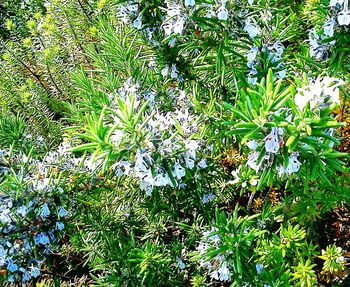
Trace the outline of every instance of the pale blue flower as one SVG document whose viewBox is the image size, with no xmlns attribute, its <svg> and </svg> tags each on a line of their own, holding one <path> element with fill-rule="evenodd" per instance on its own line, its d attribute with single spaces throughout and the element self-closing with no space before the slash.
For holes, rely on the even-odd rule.
<svg viewBox="0 0 350 287">
<path fill-rule="evenodd" d="M 203 195 L 202 202 L 204 204 L 206 204 L 210 202 L 216 198 L 216 195 L 210 192 L 208 193 Z"/>
<path fill-rule="evenodd" d="M 198 167 L 201 169 L 205 169 L 207 166 L 207 162 L 205 158 L 201 159 L 198 163 Z"/>
<path fill-rule="evenodd" d="M 134 21 L 133 23 L 133 27 L 139 30 L 142 29 L 142 18 L 140 14 Z"/>
<path fill-rule="evenodd" d="M 280 147 L 280 142 L 279 129 L 276 127 L 272 127 L 271 131 L 265 138 L 265 146 L 266 152 L 276 153 L 279 151 Z"/>
<path fill-rule="evenodd" d="M 1 244 L 0 247 L 0 257 L 5 257 L 6 253 L 6 252 L 3 246 Z"/>
<path fill-rule="evenodd" d="M 334 26 L 336 22 L 335 23 L 335 19 L 331 18 L 329 18 L 326 22 L 323 27 L 324 34 L 329 37 L 333 37 L 334 33 Z"/>
<path fill-rule="evenodd" d="M 25 285 L 30 279 L 31 278 L 28 272 L 24 271 L 26 272 L 23 272 L 22 277 L 22 284 Z"/>
<path fill-rule="evenodd" d="M 50 215 L 50 211 L 48 206 L 46 202 L 42 207 L 41 210 L 40 214 L 42 218 L 45 218 L 49 216 Z"/>
<path fill-rule="evenodd" d="M 49 243 L 50 241 L 48 236 L 43 232 L 41 233 L 40 233 L 34 236 L 34 241 L 36 245 L 43 244 L 41 245 L 45 245 Z"/>
<path fill-rule="evenodd" d="M 55 228 L 57 229 L 55 230 L 63 230 L 65 225 L 63 225 L 65 224 L 59 221 L 57 221 L 56 224 Z"/>
<path fill-rule="evenodd" d="M 173 172 L 174 176 L 178 179 L 180 179 L 186 175 L 186 173 L 185 169 L 180 163 L 176 163 L 174 167 L 174 171 Z"/>
<path fill-rule="evenodd" d="M 172 79 L 178 78 L 178 71 L 175 64 L 172 64 L 171 69 L 171 75 L 170 75 Z"/>
<path fill-rule="evenodd" d="M 256 269 L 258 274 L 261 274 L 264 266 L 263 264 L 259 263 L 260 264 L 256 264 Z"/>
<path fill-rule="evenodd" d="M 54 230 L 50 230 L 48 233 L 52 241 L 56 241 L 55 235 L 54 234 Z"/>
<path fill-rule="evenodd" d="M 27 215 L 28 211 L 27 207 L 23 205 L 21 207 L 17 209 L 16 213 L 22 215 L 22 217 L 25 217 Z"/>
<path fill-rule="evenodd" d="M 64 207 L 60 206 L 58 209 L 58 213 L 59 217 L 64 217 L 68 216 L 68 214 Z"/>
<path fill-rule="evenodd" d="M 283 79 L 285 78 L 287 74 L 287 70 L 285 69 L 275 72 L 277 76 L 279 79 Z"/>
<path fill-rule="evenodd" d="M 253 47 L 249 50 L 247 54 L 248 64 L 247 64 L 250 69 L 251 67 L 253 65 L 248 63 L 252 63 L 256 60 L 259 50 L 259 48 L 255 46 Z"/>
<path fill-rule="evenodd" d="M 230 280 L 232 274 L 231 273 L 228 267 L 227 266 L 227 262 L 223 262 L 219 269 L 218 268 L 219 276 L 220 281 L 221 281 L 225 282 Z"/>
<path fill-rule="evenodd" d="M 32 265 L 31 270 L 31 276 L 35 278 L 37 278 L 40 274 L 40 269 L 36 267 L 33 267 Z"/>
<path fill-rule="evenodd" d="M 255 150 L 259 145 L 259 143 L 257 141 L 253 140 L 249 140 L 247 143 L 248 148 L 252 150 Z"/>
<path fill-rule="evenodd" d="M 253 39 L 254 38 L 258 35 L 260 34 L 260 30 L 258 26 L 256 24 L 252 23 L 250 19 L 249 18 L 246 22 L 245 27 L 244 25 L 244 29 L 249 35 L 249 37 Z"/>
<path fill-rule="evenodd" d="M 178 266 L 181 270 L 185 269 L 186 265 L 185 264 L 180 257 L 176 256 L 176 260 L 178 264 Z"/>
<path fill-rule="evenodd" d="M 186 8 L 188 6 L 194 6 L 195 4 L 195 0 L 185 0 L 185 4 Z"/>
<path fill-rule="evenodd" d="M 294 173 L 299 171 L 301 164 L 298 160 L 297 157 L 298 157 L 298 153 L 297 152 L 293 152 L 290 156 L 288 161 L 288 165 L 286 171 L 287 175 L 288 174 Z"/>
<path fill-rule="evenodd" d="M 8 262 L 7 269 L 8 271 L 13 272 L 17 271 L 18 269 L 18 265 L 16 263 L 15 264 L 11 258 Z"/>
<path fill-rule="evenodd" d="M 217 18 L 220 20 L 226 21 L 228 18 L 228 12 L 226 8 L 225 8 L 223 4 L 217 11 Z"/>
</svg>

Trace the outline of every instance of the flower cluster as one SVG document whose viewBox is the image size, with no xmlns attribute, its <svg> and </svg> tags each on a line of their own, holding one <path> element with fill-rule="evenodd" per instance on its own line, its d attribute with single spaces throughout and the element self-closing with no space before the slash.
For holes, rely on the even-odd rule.
<svg viewBox="0 0 350 287">
<path fill-rule="evenodd" d="M 129 106 L 132 101 L 135 113 L 139 106 L 141 101 L 148 99 L 153 109 L 142 126 L 142 142 L 138 148 L 133 151 L 129 157 L 120 158 L 114 165 L 115 175 L 119 177 L 124 175 L 133 177 L 138 179 L 141 189 L 150 195 L 155 187 L 167 186 L 174 187 L 184 187 L 182 180 L 186 175 L 186 170 L 193 170 L 196 166 L 201 169 L 206 168 L 207 164 L 205 158 L 199 158 L 198 153 L 201 143 L 192 136 L 199 131 L 197 116 L 191 114 L 191 106 L 188 100 L 186 93 L 176 88 L 170 88 L 166 90 L 166 101 L 173 99 L 176 109 L 172 111 L 162 111 L 156 106 L 161 100 L 156 93 L 152 92 L 142 93 L 139 89 L 139 85 L 129 78 L 124 84 L 122 88 L 118 90 L 118 95 L 110 95 L 110 107 L 116 112 L 113 116 L 113 126 L 119 126 L 114 131 L 110 138 L 112 145 L 117 147 L 121 145 L 128 136 L 128 132 L 124 128 L 125 124 L 123 122 L 120 107 L 116 98 L 122 99 Z M 98 165 L 97 161 L 94 165 Z"/>
<path fill-rule="evenodd" d="M 253 17 L 249 17 L 245 20 L 244 31 L 246 31 L 251 39 L 253 39 L 257 37 L 261 32 L 261 31 L 254 18 Z"/>
<path fill-rule="evenodd" d="M 140 14 L 139 13 L 139 4 L 135 1 L 126 1 L 125 5 L 120 5 L 119 10 L 117 16 L 118 17 L 123 21 L 121 22 L 127 23 L 132 22 L 133 26 L 138 29 L 142 29 L 142 19 Z"/>
<path fill-rule="evenodd" d="M 339 104 L 340 102 L 339 95 L 339 91 L 338 87 L 344 83 L 338 79 L 330 77 L 326 77 L 322 78 L 318 77 L 316 80 L 307 86 L 299 89 L 299 93 L 294 98 L 295 103 L 301 112 L 309 102 L 311 110 L 316 111 L 326 108 L 333 103 Z"/>
<path fill-rule="evenodd" d="M 319 60 L 324 60 L 328 58 L 328 52 L 329 48 L 335 44 L 335 41 L 327 42 L 329 43 L 324 43 L 323 40 L 328 36 L 318 35 L 315 29 L 313 29 L 309 31 L 309 46 L 310 44 L 309 50 L 310 56 Z"/>
<path fill-rule="evenodd" d="M 76 161 L 64 155 L 67 144 L 63 143 L 57 151 L 48 153 L 43 159 L 39 160 L 20 154 L 15 154 L 5 150 L 1 151 L 0 161 L 7 162 L 2 172 L 7 174 L 7 180 L 2 183 L 2 194 L 0 194 L 0 268 L 6 275 L 7 281 L 11 283 L 22 282 L 23 285 L 40 275 L 40 270 L 48 255 L 58 247 L 60 239 L 65 229 L 65 222 L 69 216 L 69 212 L 65 208 L 64 191 L 61 186 L 62 182 L 53 176 L 59 170 L 64 171 L 77 166 Z"/>
<path fill-rule="evenodd" d="M 64 207 L 56 204 L 51 198 L 44 198 L 45 194 L 37 190 L 33 190 L 37 195 L 32 194 L 17 198 L 4 195 L 0 196 L 0 269 L 5 270 L 7 277 L 7 281 L 12 283 L 21 281 L 24 286 L 30 280 L 39 276 L 42 263 L 45 261 L 46 255 L 56 249 L 58 241 L 61 236 L 65 226 L 64 222 L 68 216 L 68 213 Z"/>
<path fill-rule="evenodd" d="M 285 49 L 282 43 L 277 41 L 273 44 L 263 44 L 262 48 L 256 47 L 258 46 L 253 46 L 247 53 L 247 65 L 250 70 L 247 76 L 249 83 L 255 85 L 258 79 L 256 75 L 258 74 L 258 67 L 260 63 L 261 59 L 261 54 L 266 53 L 270 63 L 276 65 L 275 70 L 276 68 L 276 75 L 281 79 L 285 78 L 287 72 L 283 65 L 281 61 L 284 50 Z"/>
<path fill-rule="evenodd" d="M 334 117 L 331 112 L 340 102 L 338 88 L 343 82 L 335 78 L 327 77 L 321 78 L 320 77 L 297 89 L 297 94 L 293 94 L 294 103 L 290 103 L 287 105 L 282 105 L 276 110 L 266 112 L 268 115 L 266 119 L 262 121 L 258 118 L 253 120 L 254 123 L 242 124 L 242 127 L 251 127 L 252 131 L 262 124 L 260 131 L 254 138 L 246 137 L 242 142 L 251 150 L 247 156 L 246 166 L 255 171 L 256 176 L 261 176 L 260 179 L 272 170 L 276 171 L 276 175 L 280 178 L 288 177 L 292 174 L 297 173 L 306 159 L 310 159 L 314 156 L 323 157 L 324 151 L 333 147 L 336 140 L 334 137 L 335 131 L 334 127 L 341 125 L 335 121 Z M 246 182 L 242 181 L 244 177 L 249 177 L 252 185 L 258 184 L 256 178 L 244 173 L 246 169 L 240 167 L 232 172 L 234 179 L 228 182 L 228 184 L 235 184 L 242 183 L 242 187 L 246 187 Z"/>
<path fill-rule="evenodd" d="M 348 9 L 348 0 L 331 0 L 329 5 L 332 9 L 333 14 L 335 14 L 337 21 L 340 26 L 348 26 L 350 23 L 350 12 Z M 335 23 L 335 19 L 334 18 L 330 18 L 326 23 L 324 27 L 325 27 L 325 34 L 327 30 L 328 30 L 331 37 L 333 34 L 333 28 Z"/>
<path fill-rule="evenodd" d="M 201 257 L 199 264 L 207 270 L 212 280 L 218 280 L 224 282 L 230 281 L 232 276 L 230 268 L 232 268 L 231 264 L 226 261 L 224 254 L 219 254 L 212 258 L 207 258 L 206 254 L 213 248 L 218 248 L 221 242 L 221 238 L 219 234 L 213 235 L 211 234 L 217 230 L 216 228 L 212 228 L 212 230 L 203 233 L 205 240 L 200 242 L 196 249 Z"/>
<path fill-rule="evenodd" d="M 284 141 L 283 138 L 283 134 L 284 132 L 282 128 L 272 127 L 270 132 L 264 139 L 263 144 L 254 140 L 250 140 L 247 144 L 251 151 L 252 151 L 248 157 L 246 165 L 258 173 L 266 168 L 270 168 L 274 162 L 275 155 L 279 153 L 281 147 Z M 278 175 L 281 177 L 284 173 L 288 176 L 299 171 L 301 164 L 298 160 L 298 152 L 292 152 L 289 157 L 287 166 L 279 165 L 277 167 Z M 262 152 L 266 155 L 261 158 L 261 152 Z"/>
<path fill-rule="evenodd" d="M 161 26 L 166 36 L 169 36 L 173 34 L 177 34 L 181 35 L 183 33 L 185 26 L 187 18 L 187 16 L 185 13 L 183 6 L 178 3 L 171 1 L 165 1 L 166 6 L 166 15 Z M 192 6 L 195 4 L 191 2 L 193 1 L 187 1 L 185 6 Z"/>
<path fill-rule="evenodd" d="M 190 135 L 196 127 L 194 119 L 190 114 L 188 110 L 178 110 L 174 113 L 170 112 L 164 114 L 159 112 L 147 122 L 148 137 L 145 141 L 146 147 L 137 150 L 133 160 L 123 160 L 116 163 L 115 170 L 116 176 L 131 175 L 139 179 L 141 189 L 145 191 L 147 195 L 150 195 L 155 187 L 165 186 L 176 187 L 184 187 L 181 181 L 186 175 L 186 169 L 190 170 L 194 169 L 196 165 L 200 168 L 205 168 L 207 165 L 205 159 L 198 159 L 197 154 L 199 147 L 199 142 L 192 139 L 184 139 L 183 136 Z M 182 136 L 176 131 L 175 126 L 181 123 L 182 131 Z"/>
<path fill-rule="evenodd" d="M 342 27 L 350 25 L 350 12 L 348 9 L 348 0 L 330 0 L 329 7 L 329 13 L 325 22 L 322 28 L 323 30 L 321 35 L 318 34 L 314 28 L 309 32 L 310 56 L 320 60 L 324 60 L 328 58 L 328 52 L 331 47 L 335 45 L 336 41 L 335 40 L 329 41 L 323 41 L 327 39 L 334 36 L 335 30 L 340 30 Z"/>
</svg>

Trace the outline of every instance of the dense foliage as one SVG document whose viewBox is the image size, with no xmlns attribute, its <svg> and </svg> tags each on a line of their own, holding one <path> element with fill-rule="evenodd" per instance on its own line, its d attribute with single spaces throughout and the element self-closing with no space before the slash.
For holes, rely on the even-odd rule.
<svg viewBox="0 0 350 287">
<path fill-rule="evenodd" d="M 349 92 L 348 82 L 350 74 L 349 39 L 350 14 L 347 0 L 204 0 L 128 1 L 106 0 L 1 0 L 0 8 L 0 286 L 231 286 L 250 287 L 305 286 L 349 286 L 350 237 Z"/>
</svg>

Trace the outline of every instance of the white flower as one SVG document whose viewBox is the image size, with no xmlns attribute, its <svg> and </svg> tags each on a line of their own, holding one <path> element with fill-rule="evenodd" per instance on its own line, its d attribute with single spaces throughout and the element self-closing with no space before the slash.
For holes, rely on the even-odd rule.
<svg viewBox="0 0 350 287">
<path fill-rule="evenodd" d="M 255 46 L 253 47 L 248 51 L 247 56 L 248 62 L 252 62 L 256 60 L 257 55 L 259 51 L 259 48 Z"/>
<path fill-rule="evenodd" d="M 148 171 L 148 166 L 144 159 L 144 156 L 148 157 L 150 156 L 146 154 L 144 155 L 138 150 L 136 155 L 135 158 L 135 166 L 134 168 L 136 172 L 144 172 Z"/>
<path fill-rule="evenodd" d="M 279 151 L 280 147 L 279 129 L 276 127 L 272 127 L 272 129 L 270 133 L 265 137 L 265 146 L 266 152 L 276 153 Z"/>
<path fill-rule="evenodd" d="M 248 4 L 251 5 L 254 3 L 254 0 L 248 0 Z"/>
<path fill-rule="evenodd" d="M 201 159 L 198 163 L 198 167 L 201 169 L 205 169 L 207 167 L 207 163 L 205 158 Z"/>
<path fill-rule="evenodd" d="M 153 189 L 154 184 L 154 180 L 152 176 L 151 172 L 149 172 L 146 177 L 142 180 L 141 179 L 140 185 L 140 189 L 144 191 L 145 191 L 147 196 L 151 196 Z"/>
<path fill-rule="evenodd" d="M 196 249 L 200 254 L 204 254 L 206 253 L 208 248 L 210 247 L 208 243 L 204 242 L 200 242 L 198 246 L 197 245 Z"/>
<path fill-rule="evenodd" d="M 285 172 L 285 168 L 281 165 L 278 165 L 276 169 L 278 173 L 278 177 L 282 177 L 282 176 Z"/>
<path fill-rule="evenodd" d="M 258 35 L 260 34 L 260 30 L 258 26 L 250 21 L 252 20 L 250 19 L 248 19 L 245 24 L 244 29 L 249 35 L 249 37 L 254 38 Z"/>
<path fill-rule="evenodd" d="M 348 26 L 350 23 L 350 12 L 347 8 L 343 7 L 345 8 L 340 12 L 339 13 L 337 18 L 339 25 L 344 25 Z"/>
<path fill-rule="evenodd" d="M 192 159 L 188 157 L 185 157 L 185 163 L 187 168 L 192 169 L 194 168 L 195 161 Z"/>
<path fill-rule="evenodd" d="M 169 184 L 171 183 L 169 183 L 169 179 L 167 175 L 168 174 L 163 173 L 159 173 L 159 174 L 155 176 L 154 181 L 154 185 L 157 186 L 165 186 Z"/>
<path fill-rule="evenodd" d="M 255 150 L 259 145 L 259 143 L 257 141 L 253 140 L 249 140 L 247 143 L 248 148 L 252 150 Z"/>
<path fill-rule="evenodd" d="M 329 6 L 332 7 L 338 5 L 342 5 L 344 2 L 344 0 L 331 0 Z"/>
<path fill-rule="evenodd" d="M 240 176 L 239 178 L 238 174 L 240 170 L 241 166 L 238 169 L 234 170 L 232 170 L 231 174 L 234 178 L 234 180 L 229 181 L 228 184 L 233 184 L 233 185 L 238 183 L 240 180 Z"/>
<path fill-rule="evenodd" d="M 173 172 L 176 178 L 179 179 L 180 179 L 186 175 L 186 173 L 185 169 L 180 163 L 176 163 L 174 167 L 174 171 Z"/>
<path fill-rule="evenodd" d="M 171 34 L 173 30 L 173 23 L 169 21 L 164 21 L 166 22 L 163 22 L 161 26 L 163 29 L 166 35 L 169 35 L 167 36 L 171 35 Z"/>
<path fill-rule="evenodd" d="M 193 150 L 197 150 L 199 146 L 198 142 L 195 140 L 191 140 L 187 142 L 186 143 L 185 145 L 186 149 Z"/>
<path fill-rule="evenodd" d="M 289 159 L 288 164 L 286 171 L 286 172 L 288 175 L 295 172 L 298 172 L 300 168 L 301 164 L 298 160 L 297 157 L 298 157 L 298 153 L 294 152 L 290 155 Z"/>
<path fill-rule="evenodd" d="M 344 83 L 340 80 L 335 78 L 329 77 L 324 77 L 322 80 L 319 76 L 315 81 L 315 82 L 303 88 L 298 89 L 302 94 L 298 93 L 295 97 L 294 100 L 296 104 L 299 108 L 301 112 L 309 101 L 312 110 L 320 108 L 324 108 L 328 106 L 328 101 L 339 104 L 340 103 L 339 96 L 339 91 L 338 87 Z"/>
<path fill-rule="evenodd" d="M 344 257 L 345 256 L 341 256 L 337 258 L 336 259 L 336 263 L 340 264 L 344 264 L 344 260 L 345 262 Z"/>
<path fill-rule="evenodd" d="M 211 278 L 215 280 L 219 280 L 219 275 L 218 270 L 214 270 L 210 275 Z"/>
<path fill-rule="evenodd" d="M 256 186 L 258 183 L 257 179 L 253 177 L 254 178 L 249 179 L 251 180 L 249 181 L 252 186 Z"/>
<path fill-rule="evenodd" d="M 217 11 L 217 18 L 220 20 L 226 21 L 228 18 L 228 12 L 226 8 L 225 8 L 223 4 Z"/>
<path fill-rule="evenodd" d="M 335 19 L 331 18 L 329 18 L 324 25 L 323 28 L 324 33 L 326 36 L 333 37 L 334 33 L 334 31 Z"/>
<path fill-rule="evenodd" d="M 298 107 L 300 111 L 302 111 L 306 105 L 307 103 L 311 101 L 312 97 L 311 93 L 302 92 L 304 93 L 301 94 L 299 93 L 295 95 L 294 100 L 295 103 Z"/>
<path fill-rule="evenodd" d="M 255 170 L 257 172 L 259 171 L 261 164 L 258 165 L 257 162 L 259 157 L 259 153 L 254 151 L 254 152 L 249 155 L 247 161 L 247 163 L 246 163 L 250 168 Z"/>
<path fill-rule="evenodd" d="M 180 36 L 183 32 L 185 24 L 185 20 L 184 18 L 180 18 L 174 23 L 173 28 L 173 32 L 177 34 L 180 34 Z"/>
<path fill-rule="evenodd" d="M 220 281 L 224 281 L 225 282 L 229 280 L 230 280 L 231 276 L 231 273 L 227 266 L 227 262 L 223 262 L 221 266 L 218 270 L 218 271 L 220 275 L 219 277 Z"/>
</svg>

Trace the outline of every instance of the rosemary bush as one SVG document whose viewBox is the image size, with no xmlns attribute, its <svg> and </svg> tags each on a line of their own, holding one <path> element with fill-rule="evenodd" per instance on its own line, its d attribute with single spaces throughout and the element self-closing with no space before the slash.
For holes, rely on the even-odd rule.
<svg viewBox="0 0 350 287">
<path fill-rule="evenodd" d="M 0 18 L 1 53 L 0 68 L 0 282 L 6 286 L 257 286 L 349 286 L 349 208 L 350 198 L 348 84 L 349 73 L 348 32 L 350 17 L 347 0 L 328 1 L 226 0 L 143 1 L 83 0 L 4 1 Z"/>
</svg>

